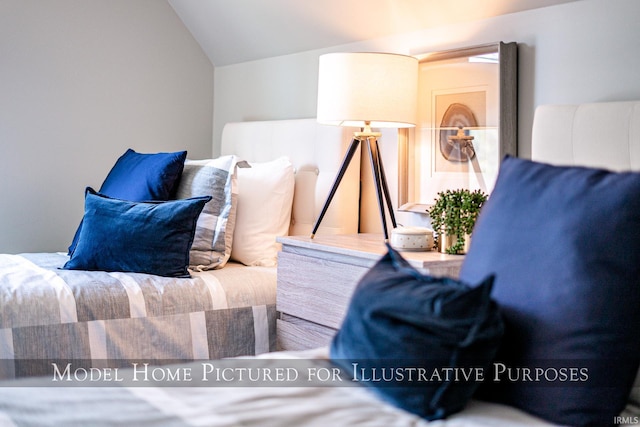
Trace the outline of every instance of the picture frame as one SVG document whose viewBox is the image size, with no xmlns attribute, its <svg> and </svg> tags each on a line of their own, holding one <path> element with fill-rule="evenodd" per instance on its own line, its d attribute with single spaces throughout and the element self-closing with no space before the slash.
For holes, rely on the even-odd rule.
<svg viewBox="0 0 640 427">
<path fill-rule="evenodd" d="M 517 42 L 500 42 L 484 45 L 419 55 L 418 116 L 416 127 L 410 131 L 399 129 L 399 205 L 401 211 L 425 211 L 441 191 L 465 188 L 472 190 L 479 189 L 490 195 L 496 179 L 500 162 L 506 154 L 517 156 Z"/>
</svg>

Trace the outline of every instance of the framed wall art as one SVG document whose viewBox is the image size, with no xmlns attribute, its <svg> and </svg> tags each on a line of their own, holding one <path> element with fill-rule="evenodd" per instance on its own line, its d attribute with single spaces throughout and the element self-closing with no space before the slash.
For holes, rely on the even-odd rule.
<svg viewBox="0 0 640 427">
<path fill-rule="evenodd" d="M 419 55 L 418 123 L 411 132 L 401 131 L 400 137 L 399 194 L 401 210 L 422 210 L 432 203 L 438 192 L 448 189 L 466 188 L 472 190 L 479 189 L 489 194 L 493 188 L 501 159 L 507 154 L 517 155 L 517 43 L 499 43 L 455 50 Z"/>
</svg>

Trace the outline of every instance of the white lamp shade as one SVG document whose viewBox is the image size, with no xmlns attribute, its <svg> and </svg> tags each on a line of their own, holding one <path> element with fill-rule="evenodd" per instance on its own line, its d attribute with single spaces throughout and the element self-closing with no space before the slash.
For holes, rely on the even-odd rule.
<svg viewBox="0 0 640 427">
<path fill-rule="evenodd" d="M 385 53 L 333 53 L 320 56 L 319 65 L 317 119 L 319 123 L 345 126 L 364 127 L 367 121 L 372 128 L 387 127 L 398 128 L 415 126 L 417 113 L 418 85 L 418 61 L 416 57 Z"/>
</svg>

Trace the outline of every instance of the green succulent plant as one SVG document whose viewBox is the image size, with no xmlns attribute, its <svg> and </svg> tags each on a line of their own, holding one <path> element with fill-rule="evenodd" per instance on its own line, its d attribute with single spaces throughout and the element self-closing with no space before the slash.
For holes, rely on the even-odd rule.
<svg viewBox="0 0 640 427">
<path fill-rule="evenodd" d="M 480 190 L 471 191 L 467 189 L 458 189 L 456 190 L 446 190 L 438 193 L 435 203 L 432 207 L 427 210 L 430 217 L 436 240 L 436 246 L 439 242 L 439 239 L 442 233 L 452 236 L 455 235 L 457 239 L 455 244 L 445 250 L 450 254 L 457 254 L 463 249 L 465 235 L 471 235 L 474 226 L 483 205 L 489 196 Z"/>
</svg>

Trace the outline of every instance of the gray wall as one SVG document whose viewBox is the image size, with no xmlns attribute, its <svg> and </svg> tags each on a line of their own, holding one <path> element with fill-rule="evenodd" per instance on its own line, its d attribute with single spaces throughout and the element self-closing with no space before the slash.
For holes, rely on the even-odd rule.
<svg viewBox="0 0 640 427">
<path fill-rule="evenodd" d="M 167 2 L 155 0 L 0 0 L 0 252 L 45 251 L 65 251 L 83 214 L 83 192 L 86 185 L 98 187 L 117 158 L 129 147 L 141 152 L 173 151 L 187 148 L 190 158 L 211 157 L 213 101 L 213 66 Z"/>
<path fill-rule="evenodd" d="M 213 149 L 214 154 L 219 151 L 220 136 L 225 123 L 231 121 L 280 119 L 284 118 L 315 117 L 318 56 L 323 53 L 337 51 L 385 51 L 408 54 L 416 54 L 500 41 L 520 43 L 519 72 L 519 140 L 521 156 L 530 156 L 531 142 L 530 136 L 534 109 L 537 105 L 549 103 L 577 103 L 597 101 L 640 99 L 640 79 L 637 72 L 640 68 L 640 27 L 637 22 L 640 15 L 640 0 L 583 0 L 474 22 L 431 29 L 331 48 L 216 68 Z"/>
</svg>

